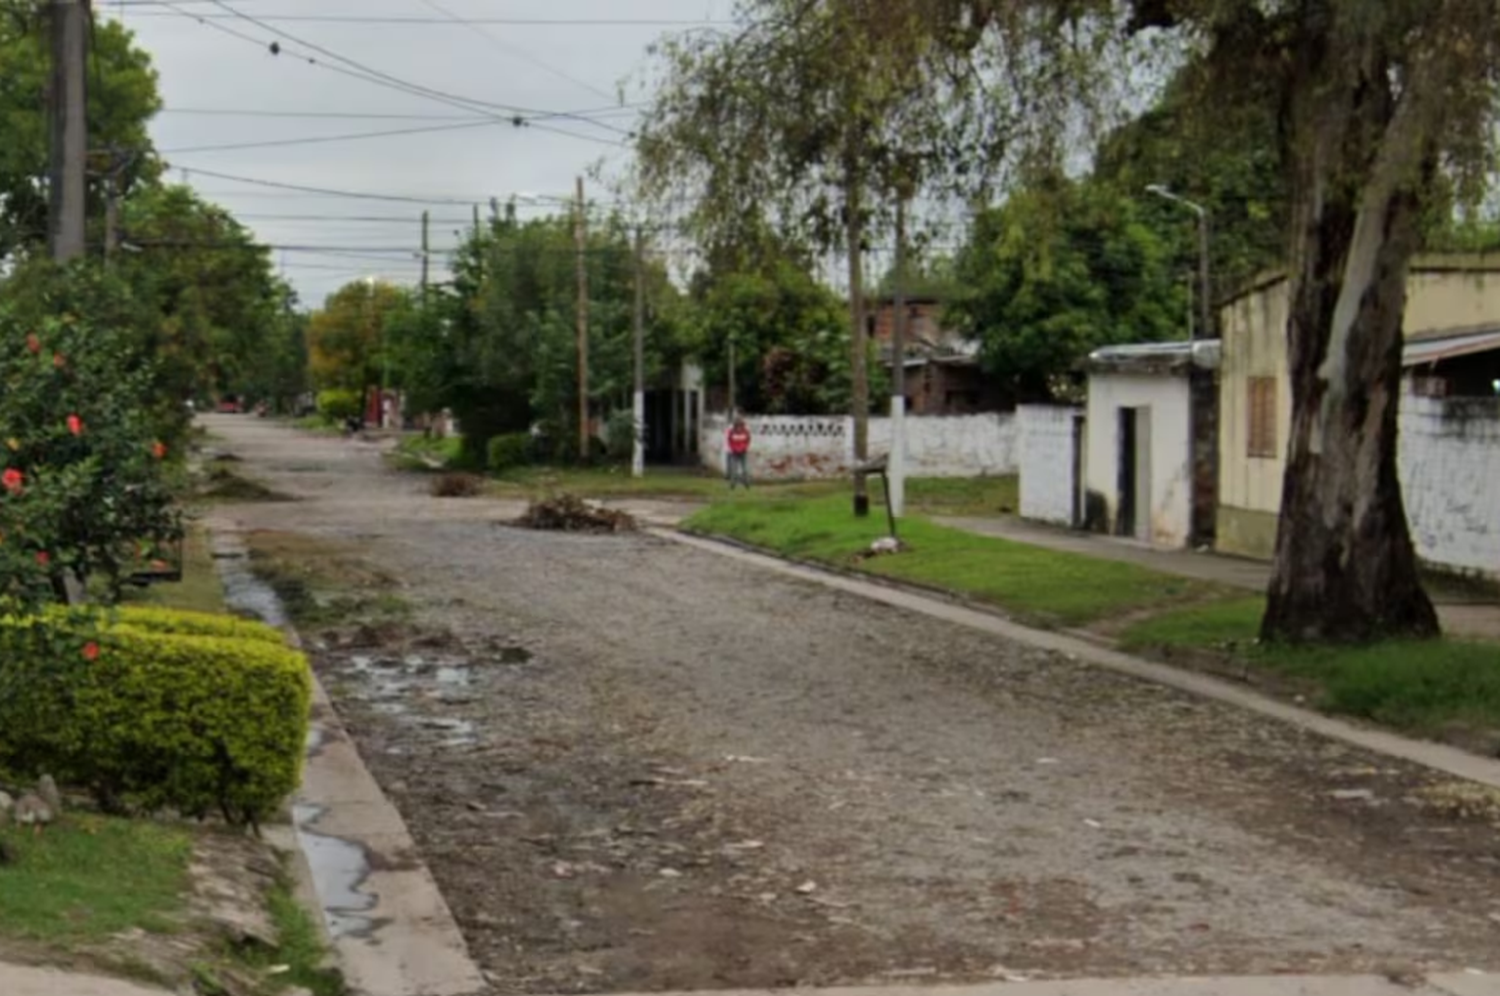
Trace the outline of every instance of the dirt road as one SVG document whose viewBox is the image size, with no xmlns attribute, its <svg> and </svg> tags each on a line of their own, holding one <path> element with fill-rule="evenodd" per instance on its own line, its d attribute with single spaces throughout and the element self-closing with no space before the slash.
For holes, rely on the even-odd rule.
<svg viewBox="0 0 1500 996">
<path fill-rule="evenodd" d="M 401 810 L 497 993 L 594 992 L 1095 975 L 1379 972 L 1500 967 L 1500 847 L 1493 799 L 1251 715 L 646 537 L 593 538 L 524 532 L 495 524 L 517 510 L 494 502 L 429 499 L 422 480 L 386 472 L 371 446 L 302 436 L 246 417 L 220 417 L 210 427 L 253 475 L 301 501 L 226 509 L 245 530 L 273 530 L 340 544 L 398 580 L 415 613 L 410 625 L 324 638 L 317 666 L 374 772 Z"/>
</svg>

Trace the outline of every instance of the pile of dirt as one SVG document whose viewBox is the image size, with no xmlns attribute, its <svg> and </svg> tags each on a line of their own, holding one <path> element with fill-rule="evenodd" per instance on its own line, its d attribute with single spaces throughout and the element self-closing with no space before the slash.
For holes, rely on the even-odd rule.
<svg viewBox="0 0 1500 996">
<path fill-rule="evenodd" d="M 538 530 L 602 534 L 636 531 L 638 522 L 627 512 L 594 505 L 574 495 L 564 494 L 531 502 L 527 510 L 514 524 L 524 528 Z"/>
</svg>

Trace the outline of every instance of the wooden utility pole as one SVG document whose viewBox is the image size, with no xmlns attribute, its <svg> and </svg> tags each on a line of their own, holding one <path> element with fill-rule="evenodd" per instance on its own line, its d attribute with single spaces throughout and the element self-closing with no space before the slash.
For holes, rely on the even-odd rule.
<svg viewBox="0 0 1500 996">
<path fill-rule="evenodd" d="M 891 426 L 892 436 L 887 478 L 891 515 L 896 516 L 904 515 L 904 495 L 906 452 L 906 408 L 905 353 L 907 322 L 907 310 L 905 286 L 906 246 L 906 217 L 907 203 L 904 193 L 896 207 L 896 236 L 894 274 L 894 317 L 891 348 L 892 364 Z"/>
<path fill-rule="evenodd" d="M 428 302 L 429 280 L 430 273 L 429 269 L 430 253 L 429 233 L 430 227 L 430 211 L 424 210 L 422 216 L 421 241 L 421 304 L 425 308 Z"/>
<path fill-rule="evenodd" d="M 588 376 L 589 345 L 588 340 L 588 290 L 586 209 L 583 177 L 578 177 L 576 184 L 576 216 L 575 223 L 577 286 L 577 367 L 579 454 L 580 462 L 586 463 L 590 455 Z"/>
<path fill-rule="evenodd" d="M 52 53 L 51 96 L 50 108 L 49 237 L 53 259 L 66 263 L 83 255 L 86 247 L 87 128 L 86 77 L 90 16 L 87 0 L 50 0 Z"/>
<path fill-rule="evenodd" d="M 636 226 L 634 256 L 635 293 L 633 322 L 634 328 L 634 374 L 633 419 L 634 438 L 632 464 L 633 477 L 640 478 L 644 476 L 645 464 L 644 428 L 645 424 L 645 280 L 644 237 L 642 229 Z"/>
</svg>

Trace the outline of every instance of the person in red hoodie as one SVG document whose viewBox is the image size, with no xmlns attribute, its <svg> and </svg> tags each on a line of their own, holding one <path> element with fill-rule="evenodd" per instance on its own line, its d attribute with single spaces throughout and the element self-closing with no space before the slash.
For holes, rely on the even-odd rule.
<svg viewBox="0 0 1500 996">
<path fill-rule="evenodd" d="M 748 471 L 748 457 L 751 441 L 751 433 L 742 418 L 736 418 L 727 433 L 728 456 L 726 469 L 731 491 L 737 482 L 748 489 L 750 485 Z"/>
</svg>

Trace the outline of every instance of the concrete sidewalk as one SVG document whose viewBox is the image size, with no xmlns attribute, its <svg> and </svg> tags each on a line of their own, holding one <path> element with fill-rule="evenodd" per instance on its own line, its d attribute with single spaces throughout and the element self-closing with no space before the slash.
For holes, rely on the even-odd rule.
<svg viewBox="0 0 1500 996">
<path fill-rule="evenodd" d="M 1135 564 L 1158 571 L 1262 594 L 1270 583 L 1271 565 L 1267 562 L 1186 550 L 1160 550 L 1139 541 L 1058 528 L 1013 517 L 995 518 L 943 518 L 933 519 L 937 523 L 968 532 L 1101 559 Z M 1456 636 L 1500 641 L 1500 604 L 1437 594 L 1433 596 L 1445 631 Z"/>
<path fill-rule="evenodd" d="M 168 990 L 98 976 L 0 963 L 0 993 L 4 996 L 161 996 Z"/>
</svg>

